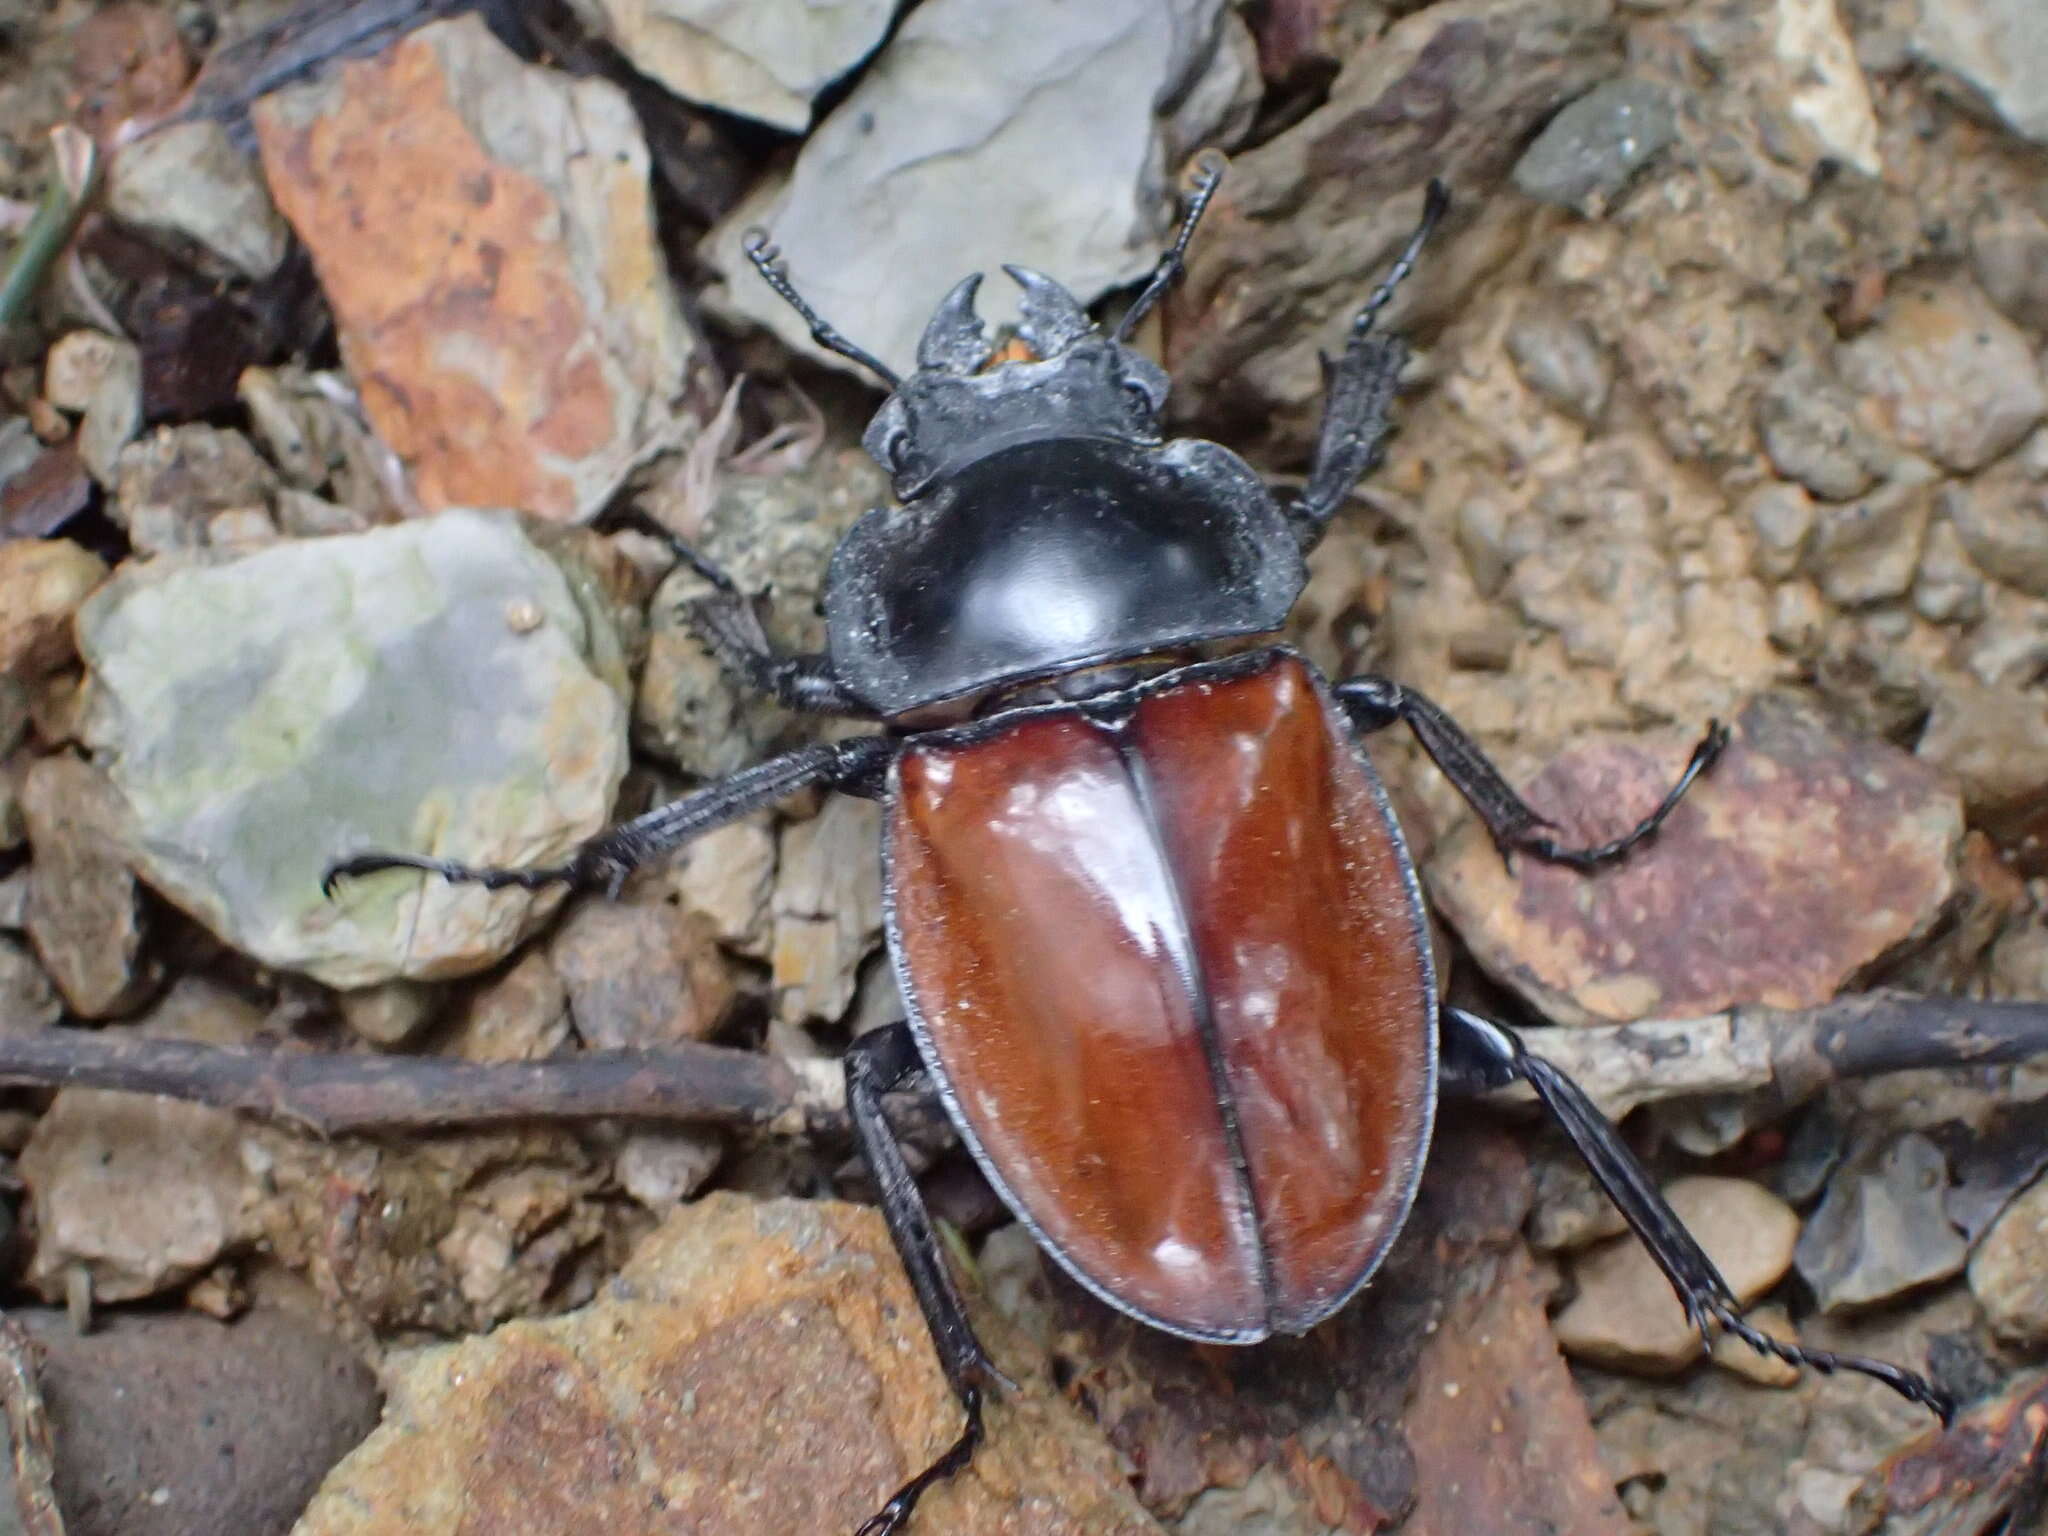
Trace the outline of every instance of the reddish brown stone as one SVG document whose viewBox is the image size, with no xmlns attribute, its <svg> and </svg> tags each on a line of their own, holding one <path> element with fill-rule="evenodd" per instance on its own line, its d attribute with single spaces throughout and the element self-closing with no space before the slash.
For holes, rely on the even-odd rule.
<svg viewBox="0 0 2048 1536">
<path fill-rule="evenodd" d="M 367 1536 L 441 1530 L 474 1536 L 552 1536 L 571 1529 L 629 1536 L 690 1532 L 850 1532 L 958 1433 L 958 1416 L 878 1213 L 849 1206 L 719 1195 L 682 1209 L 640 1249 L 602 1300 L 576 1314 L 544 1323 L 522 1322 L 421 1357 L 395 1388 L 383 1427 L 331 1476 L 298 1528 L 299 1536 Z M 990 1341 L 1026 1391 L 999 1399 L 971 1471 L 926 1496 L 915 1528 L 957 1536 L 1142 1536 L 1159 1531 L 1132 1500 L 1112 1454 L 1018 1357 L 1017 1342 L 995 1332 Z"/>
<path fill-rule="evenodd" d="M 1939 771 L 1880 741 L 1843 736 L 1787 698 L 1763 697 L 1744 708 L 1721 763 L 1699 781 L 1656 838 L 1620 864 L 1589 875 L 1519 857 L 1510 874 L 1480 825 L 1468 823 L 1447 839 L 1427 874 L 1439 907 L 1487 969 L 1556 1021 L 1575 1024 L 1703 1015 L 1745 1002 L 1789 1009 L 1816 1006 L 1935 925 L 1954 893 L 1963 822 L 1960 798 Z M 1686 746 L 1674 736 L 1657 747 L 1633 740 L 1591 742 L 1566 750 L 1527 788 L 1530 802 L 1557 822 L 1561 841 L 1582 845 L 1611 838 L 1655 805 L 1684 762 Z"/>
<path fill-rule="evenodd" d="M 473 15 L 424 27 L 376 58 L 346 63 L 331 79 L 264 97 L 254 114 L 269 184 L 279 207 L 311 250 L 366 409 L 381 437 L 407 461 L 424 506 L 510 506 L 566 520 L 591 516 L 668 423 L 667 399 L 680 390 L 691 347 L 651 229 L 646 148 L 622 96 L 606 82 L 576 81 L 518 62 Z"/>
<path fill-rule="evenodd" d="M 1480 1531 L 1508 1536 L 1568 1531 L 1580 1536 L 1626 1536 L 1636 1528 L 1625 1516 L 1603 1463 L 1585 1409 L 1552 1337 L 1544 1310 L 1544 1291 L 1527 1250 L 1516 1244 L 1490 1263 L 1491 1285 L 1465 1285 L 1425 1347 L 1405 1428 L 1416 1466 L 1417 1502 L 1401 1536 L 1459 1536 Z"/>
</svg>

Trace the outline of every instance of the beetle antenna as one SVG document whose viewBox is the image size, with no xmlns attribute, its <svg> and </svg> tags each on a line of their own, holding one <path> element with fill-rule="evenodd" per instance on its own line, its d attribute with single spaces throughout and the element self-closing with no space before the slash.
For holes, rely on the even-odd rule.
<svg viewBox="0 0 2048 1536">
<path fill-rule="evenodd" d="M 808 326 L 812 338 L 818 345 L 850 360 L 872 372 L 893 392 L 901 383 L 900 377 L 877 358 L 851 341 L 824 320 L 798 293 L 781 265 L 781 254 L 762 229 L 748 230 L 742 240 L 743 251 L 761 276 L 776 294 L 795 310 Z"/>
<path fill-rule="evenodd" d="M 1198 159 L 1196 175 L 1188 204 L 1173 242 L 1161 257 L 1147 286 L 1124 314 L 1114 334 L 1114 341 L 1123 342 L 1148 312 L 1155 306 L 1185 269 L 1185 253 L 1200 222 L 1219 186 L 1227 163 L 1219 152 L 1208 150 Z"/>
<path fill-rule="evenodd" d="M 1379 313 L 1391 300 L 1400 284 L 1412 271 L 1421 251 L 1449 206 L 1450 196 L 1447 186 L 1440 179 L 1432 178 L 1428 185 L 1422 216 L 1417 226 L 1388 274 L 1374 290 L 1352 322 L 1351 333 L 1355 339 L 1369 333 Z"/>
</svg>

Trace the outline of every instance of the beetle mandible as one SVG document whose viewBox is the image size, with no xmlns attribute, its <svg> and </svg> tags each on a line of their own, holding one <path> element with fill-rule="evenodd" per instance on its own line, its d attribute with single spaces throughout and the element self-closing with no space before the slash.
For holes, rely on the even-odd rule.
<svg viewBox="0 0 2048 1536">
<path fill-rule="evenodd" d="M 723 664 L 792 707 L 880 721 L 882 732 L 796 749 L 591 838 L 561 867 L 498 870 L 405 853 L 362 854 L 334 865 L 327 880 L 401 867 L 491 886 L 617 888 L 641 862 L 811 784 L 883 800 L 886 937 L 909 1017 L 854 1042 L 844 1063 L 850 1117 L 947 1378 L 966 1415 L 961 1436 L 862 1525 L 858 1536 L 901 1531 L 924 1491 L 968 1465 L 981 1438 L 984 1394 L 1005 1380 L 977 1340 L 882 1105 L 883 1093 L 926 1073 L 987 1179 L 1055 1261 L 1097 1297 L 1149 1324 L 1197 1340 L 1242 1344 L 1314 1327 L 1366 1285 L 1405 1220 L 1428 1148 L 1437 1096 L 1527 1082 L 1673 1284 L 1704 1343 L 1721 1329 L 1791 1363 L 1864 1372 L 1948 1418 L 1947 1395 L 1902 1367 L 1784 1344 L 1743 1321 L 1729 1287 L 1618 1134 L 1582 1091 L 1504 1026 L 1439 1003 L 1416 869 L 1359 736 L 1403 722 L 1477 812 L 1501 850 L 1592 871 L 1648 840 L 1728 739 L 1716 723 L 1655 811 L 1600 847 L 1563 848 L 1456 723 L 1416 691 L 1374 675 L 1330 684 L 1296 651 L 1274 641 L 1305 581 L 1304 556 L 1383 449 L 1406 345 L 1374 327 L 1449 204 L 1432 181 L 1412 236 L 1358 313 L 1327 376 L 1328 399 L 1306 483 L 1283 500 L 1228 448 L 1161 433 L 1168 377 L 1127 338 L 1174 281 L 1223 167 L 1205 158 L 1174 240 L 1114 332 L 1104 332 L 1059 282 L 1016 265 L 1025 358 L 993 355 L 968 276 L 939 304 L 905 379 L 826 324 L 795 290 L 765 237 L 749 236 L 749 258 L 822 345 L 873 372 L 889 390 L 863 441 L 892 479 L 897 505 L 866 513 L 837 548 L 825 583 L 826 653 L 777 654 L 747 601 L 714 566 L 683 552 L 718 588 L 692 619 Z"/>
</svg>

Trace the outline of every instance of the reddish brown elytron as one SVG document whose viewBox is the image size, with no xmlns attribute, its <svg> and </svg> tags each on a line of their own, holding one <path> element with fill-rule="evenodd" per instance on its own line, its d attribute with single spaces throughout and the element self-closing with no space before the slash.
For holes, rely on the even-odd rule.
<svg viewBox="0 0 2048 1536">
<path fill-rule="evenodd" d="M 1292 652 L 1186 669 L 1147 689 L 1127 719 L 1097 720 L 1082 707 L 1051 709 L 910 741 L 899 760 L 889 836 L 893 935 L 922 1043 L 940 1061 L 974 1151 L 1008 1198 L 1083 1283 L 1148 1321 L 1195 1337 L 1241 1341 L 1305 1329 L 1337 1308 L 1370 1275 L 1405 1214 L 1426 1148 L 1434 1099 L 1434 1000 L 1419 900 L 1382 793 L 1315 674 Z"/>
</svg>

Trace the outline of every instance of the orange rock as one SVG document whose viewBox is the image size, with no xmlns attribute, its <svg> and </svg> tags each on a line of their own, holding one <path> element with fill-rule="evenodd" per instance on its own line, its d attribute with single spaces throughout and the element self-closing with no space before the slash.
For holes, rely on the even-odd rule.
<svg viewBox="0 0 2048 1536">
<path fill-rule="evenodd" d="M 422 28 L 377 57 L 347 64 L 332 78 L 263 97 L 253 115 L 274 200 L 311 250 L 368 414 L 379 434 L 406 462 L 426 508 L 506 506 L 570 521 L 591 517 L 645 453 L 673 431 L 670 401 L 681 390 L 694 345 L 671 289 L 652 227 L 646 146 L 624 96 L 604 81 L 574 81 L 518 60 L 472 15 Z"/>
<path fill-rule="evenodd" d="M 508 1324 L 488 1336 L 422 1353 L 394 1387 L 382 1427 L 328 1478 L 295 1536 L 409 1536 L 421 1530 L 491 1531 L 496 1536 L 554 1536 L 567 1530 L 634 1536 L 686 1531 L 849 1532 L 958 1433 L 959 1419 L 878 1213 L 846 1205 L 718 1194 L 681 1209 L 647 1241 L 599 1301 L 563 1319 Z M 1045 1387 L 1034 1384 L 990 1410 L 989 1437 L 969 1472 L 927 1495 L 913 1529 L 956 1536 L 1155 1536 L 1159 1528 L 1135 1505 L 1109 1448 Z M 995 1351 L 1017 1375 L 1016 1343 L 998 1334 Z"/>
</svg>

